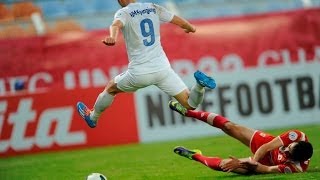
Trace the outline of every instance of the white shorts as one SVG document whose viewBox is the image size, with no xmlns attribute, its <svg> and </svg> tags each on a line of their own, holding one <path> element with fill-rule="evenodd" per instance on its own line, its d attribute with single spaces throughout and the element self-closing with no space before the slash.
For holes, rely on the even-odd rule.
<svg viewBox="0 0 320 180">
<path fill-rule="evenodd" d="M 117 87 L 121 90 L 125 92 L 134 92 L 139 89 L 152 85 L 156 86 L 164 92 L 171 96 L 174 96 L 178 94 L 184 90 L 188 88 L 187 87 L 180 77 L 170 68 L 167 69 L 162 71 L 152 73 L 139 75 L 135 75 L 127 71 L 115 77 L 115 83 L 117 83 Z"/>
</svg>

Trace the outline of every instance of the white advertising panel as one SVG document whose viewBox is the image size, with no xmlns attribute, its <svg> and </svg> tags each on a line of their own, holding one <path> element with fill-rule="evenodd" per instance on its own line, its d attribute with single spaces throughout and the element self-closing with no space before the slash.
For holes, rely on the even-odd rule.
<svg viewBox="0 0 320 180">
<path fill-rule="evenodd" d="M 217 82 L 217 87 L 213 90 L 207 90 L 203 103 L 198 109 L 224 115 L 233 122 L 253 128 L 260 129 L 265 129 L 285 127 L 292 128 L 296 126 L 316 123 L 320 123 L 320 66 L 318 61 L 306 63 L 300 63 L 285 65 L 269 66 L 263 66 L 252 68 L 244 68 L 229 72 L 218 72 L 213 75 Z M 161 140 L 177 139 L 210 135 L 221 133 L 221 130 L 212 127 L 205 123 L 187 118 L 183 117 L 179 114 L 171 111 L 168 106 L 169 96 L 163 93 L 155 87 L 151 87 L 138 91 L 135 95 L 135 101 L 137 105 L 137 114 L 140 142 L 147 142 Z M 184 80 L 191 86 L 195 81 L 190 73 Z"/>
</svg>

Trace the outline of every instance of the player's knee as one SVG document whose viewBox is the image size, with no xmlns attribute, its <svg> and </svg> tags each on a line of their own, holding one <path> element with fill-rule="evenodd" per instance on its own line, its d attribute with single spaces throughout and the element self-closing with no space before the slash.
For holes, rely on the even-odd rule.
<svg viewBox="0 0 320 180">
<path fill-rule="evenodd" d="M 113 81 L 110 81 L 107 85 L 105 89 L 108 94 L 109 92 L 109 94 L 114 96 L 115 95 L 123 91 L 121 91 L 121 90 L 117 88 L 117 84 L 112 80 Z"/>
<path fill-rule="evenodd" d="M 112 88 L 108 88 L 107 87 L 106 92 L 111 95 L 115 95 L 116 94 L 114 90 Z"/>
</svg>

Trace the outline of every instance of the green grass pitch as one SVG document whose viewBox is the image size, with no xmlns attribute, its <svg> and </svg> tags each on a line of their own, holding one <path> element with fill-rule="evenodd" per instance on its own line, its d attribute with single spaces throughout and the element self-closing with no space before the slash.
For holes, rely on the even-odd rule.
<svg viewBox="0 0 320 180">
<path fill-rule="evenodd" d="M 202 150 L 203 154 L 213 156 L 218 156 L 226 158 L 230 155 L 238 157 L 248 157 L 250 153 L 249 149 L 237 141 L 225 135 L 173 141 L 142 144 L 127 145 L 114 147 L 93 148 L 89 149 L 54 153 L 44 153 L 36 155 L 31 155 L 0 159 L 0 180 L 13 180 L 17 179 L 30 180 L 71 180 L 84 179 L 89 174 L 93 172 L 99 172 L 105 174 L 109 180 L 136 179 L 150 180 L 159 179 L 243 179 L 320 179 L 320 137 L 320 123 L 312 126 L 293 127 L 303 131 L 307 134 L 314 147 L 314 154 L 309 169 L 308 173 L 292 174 L 254 175 L 248 176 L 214 171 L 197 162 L 181 157 L 173 153 L 173 148 L 178 145 L 181 145 L 192 149 L 197 148 Z M 286 129 L 269 130 L 267 131 L 275 135 L 291 128 L 284 128 Z"/>
</svg>

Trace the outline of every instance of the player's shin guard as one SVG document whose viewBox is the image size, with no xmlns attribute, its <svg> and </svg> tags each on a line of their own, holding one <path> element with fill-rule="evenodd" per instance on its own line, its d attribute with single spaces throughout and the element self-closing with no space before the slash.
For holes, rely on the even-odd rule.
<svg viewBox="0 0 320 180">
<path fill-rule="evenodd" d="M 114 98 L 115 97 L 111 95 L 104 90 L 105 91 L 101 92 L 97 98 L 95 103 L 94 108 L 90 116 L 91 119 L 95 121 L 97 121 L 103 111 L 112 104 Z"/>
</svg>

